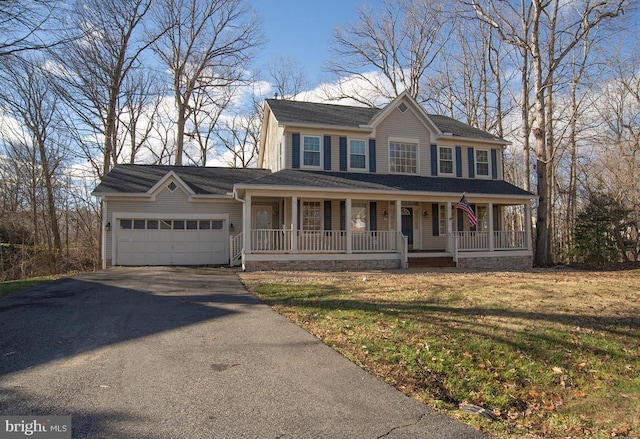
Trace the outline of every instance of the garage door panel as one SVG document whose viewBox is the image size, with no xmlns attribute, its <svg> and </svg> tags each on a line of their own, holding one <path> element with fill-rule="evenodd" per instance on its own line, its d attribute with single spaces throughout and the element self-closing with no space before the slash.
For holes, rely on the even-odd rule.
<svg viewBox="0 0 640 439">
<path fill-rule="evenodd" d="M 116 240 L 117 250 L 116 261 L 117 265 L 191 265 L 224 264 L 228 263 L 228 233 L 226 227 L 211 229 L 202 229 L 197 227 L 201 221 L 176 219 L 172 220 L 137 220 L 124 220 L 127 225 L 131 224 L 137 226 L 123 229 L 118 227 Z M 222 220 L 204 220 L 204 224 L 222 223 Z M 141 228 L 142 224 L 146 224 L 147 229 Z M 178 230 L 173 229 L 177 225 Z"/>
</svg>

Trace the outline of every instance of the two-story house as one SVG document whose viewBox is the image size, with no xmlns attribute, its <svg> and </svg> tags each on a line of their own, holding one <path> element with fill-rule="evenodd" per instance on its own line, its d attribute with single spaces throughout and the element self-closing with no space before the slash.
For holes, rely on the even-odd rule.
<svg viewBox="0 0 640 439">
<path fill-rule="evenodd" d="M 246 269 L 374 269 L 447 264 L 460 267 L 495 269 L 528 269 L 532 267 L 531 222 L 530 203 L 536 196 L 503 180 L 503 148 L 508 142 L 447 117 L 427 114 L 409 95 L 403 94 L 381 109 L 281 100 L 266 100 L 261 136 L 258 169 L 235 169 L 132 165 L 117 165 L 93 192 L 104 200 L 103 223 L 105 228 L 103 247 L 104 265 L 223 264 L 241 265 Z M 470 205 L 474 219 L 457 205 L 463 197 Z"/>
</svg>

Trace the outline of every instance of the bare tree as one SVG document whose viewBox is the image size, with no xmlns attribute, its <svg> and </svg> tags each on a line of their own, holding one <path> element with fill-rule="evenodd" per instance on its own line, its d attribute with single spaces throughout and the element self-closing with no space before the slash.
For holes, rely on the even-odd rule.
<svg viewBox="0 0 640 439">
<path fill-rule="evenodd" d="M 260 25 L 255 15 L 251 15 L 248 9 L 241 0 L 163 0 L 157 3 L 156 20 L 161 29 L 168 29 L 154 46 L 155 52 L 171 74 L 172 91 L 176 109 L 175 165 L 182 165 L 185 146 L 186 127 L 196 111 L 207 111 L 194 107 L 194 94 L 199 90 L 208 88 L 215 89 L 223 89 L 231 86 L 242 80 L 252 51 L 261 41 Z"/>
<path fill-rule="evenodd" d="M 358 22 L 343 28 L 335 28 L 331 60 L 327 64 L 326 69 L 340 79 L 355 78 L 363 82 L 367 87 L 349 87 L 344 85 L 327 97 L 334 99 L 348 98 L 369 106 L 376 106 L 375 100 L 381 96 L 390 101 L 405 90 L 421 103 L 429 99 L 429 91 L 424 87 L 427 74 L 442 58 L 453 23 L 451 17 L 445 17 L 447 2 L 438 0 L 404 0 L 398 1 L 384 0 L 381 12 L 368 5 L 364 5 L 359 9 Z M 371 75 L 372 69 L 380 75 Z"/>
<path fill-rule="evenodd" d="M 50 48 L 69 41 L 69 35 L 65 38 L 58 38 L 57 31 L 61 29 L 61 22 L 64 15 L 65 2 L 55 2 L 44 0 L 2 0 L 0 4 L 0 57 L 28 51 L 36 51 Z"/>
<path fill-rule="evenodd" d="M 267 65 L 268 80 L 273 86 L 275 90 L 276 96 L 282 99 L 293 99 L 301 93 L 308 84 L 302 64 L 284 56 L 276 56 Z"/>
<path fill-rule="evenodd" d="M 18 131 L 4 137 L 13 138 L 12 148 L 18 161 L 29 163 L 32 177 L 31 192 L 31 203 L 34 214 L 34 230 L 37 234 L 39 196 L 38 189 L 44 185 L 46 208 L 43 212 L 49 244 L 55 251 L 52 263 L 55 267 L 55 257 L 62 248 L 56 201 L 56 177 L 65 153 L 57 135 L 58 114 L 57 109 L 59 100 L 46 77 L 39 68 L 40 60 L 25 60 L 14 56 L 2 58 L 2 78 L 9 87 L 4 87 L 0 92 L 0 104 L 4 113 L 14 118 L 19 125 Z"/>
<path fill-rule="evenodd" d="M 567 57 L 585 37 L 602 23 L 620 15 L 629 4 L 629 0 L 601 1 L 593 2 L 589 0 L 577 3 L 567 3 L 560 0 L 532 0 L 532 9 L 526 29 L 529 33 L 523 33 L 523 29 L 516 26 L 526 8 L 519 8 L 511 2 L 497 2 L 493 0 L 464 0 L 463 3 L 472 6 L 477 16 L 495 29 L 504 41 L 526 51 L 532 63 L 535 116 L 535 126 L 533 130 L 537 161 L 537 191 L 539 198 L 536 225 L 536 263 L 543 264 L 553 261 L 552 247 L 551 242 L 553 237 L 550 221 L 553 207 L 551 200 L 553 177 L 554 144 L 553 89 L 556 84 L 556 77 Z"/>
<path fill-rule="evenodd" d="M 152 0 L 88 0 L 76 9 L 72 19 L 74 26 L 84 32 L 82 37 L 52 53 L 58 65 L 57 76 L 59 85 L 58 90 L 64 97 L 75 114 L 75 128 L 88 130 L 98 143 L 94 145 L 81 144 L 85 149 L 85 154 L 92 162 L 99 176 L 104 176 L 119 159 L 123 142 L 119 141 L 119 122 L 124 120 L 121 114 L 125 106 L 121 101 L 123 96 L 141 96 L 149 92 L 139 88 L 146 83 L 128 79 L 131 74 L 140 67 L 142 54 L 156 38 L 144 33 L 142 27 L 152 4 Z M 78 136 L 87 139 L 87 134 Z M 128 85 L 133 88 L 125 90 Z"/>
</svg>

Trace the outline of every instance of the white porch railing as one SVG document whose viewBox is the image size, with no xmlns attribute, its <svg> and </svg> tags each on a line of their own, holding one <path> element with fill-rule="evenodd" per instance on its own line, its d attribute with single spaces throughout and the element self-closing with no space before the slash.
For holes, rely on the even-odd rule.
<svg viewBox="0 0 640 439">
<path fill-rule="evenodd" d="M 396 231 L 367 231 L 365 232 L 352 232 L 352 252 L 359 252 L 376 253 L 383 252 L 395 252 L 397 248 Z"/>
<path fill-rule="evenodd" d="M 230 266 L 239 266 L 242 262 L 242 256 L 243 236 L 243 232 L 231 237 L 230 238 Z"/>
<path fill-rule="evenodd" d="M 255 253 L 283 253 L 291 251 L 291 230 L 287 229 L 255 229 L 251 231 L 251 251 Z"/>
<path fill-rule="evenodd" d="M 327 253 L 346 252 L 346 231 L 333 231 L 328 230 L 324 231 L 297 231 L 298 243 L 298 251 L 302 253 Z"/>
<path fill-rule="evenodd" d="M 471 251 L 490 250 L 489 232 L 465 231 L 459 232 L 453 232 L 455 245 L 455 251 Z M 493 231 L 493 250 L 509 250 L 526 249 L 526 233 L 523 231 Z"/>
<path fill-rule="evenodd" d="M 251 237 L 251 253 L 288 253 L 292 251 L 292 235 L 297 237 L 297 252 L 302 253 L 347 253 L 347 232 L 331 230 L 319 231 L 296 231 L 294 235 L 290 229 L 255 229 L 250 231 Z M 351 251 L 355 253 L 373 253 L 396 252 L 399 247 L 396 237 L 396 231 L 367 231 L 365 232 L 354 232 L 351 236 Z M 236 249 L 231 252 L 235 254 Z"/>
<path fill-rule="evenodd" d="M 526 249 L 527 246 L 526 241 L 526 235 L 525 231 L 495 231 L 494 234 L 494 248 L 498 250 L 509 249 Z"/>
<path fill-rule="evenodd" d="M 460 231 L 454 232 L 457 238 L 458 250 L 489 250 L 488 232 Z"/>
</svg>

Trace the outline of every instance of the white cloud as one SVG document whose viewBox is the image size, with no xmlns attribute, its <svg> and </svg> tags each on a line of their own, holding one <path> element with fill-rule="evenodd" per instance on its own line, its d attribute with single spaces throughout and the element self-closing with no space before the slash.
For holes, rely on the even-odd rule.
<svg viewBox="0 0 640 439">
<path fill-rule="evenodd" d="M 342 105 L 365 106 L 360 100 L 342 97 L 343 96 L 359 96 L 362 101 L 370 102 L 379 107 L 383 106 L 389 102 L 390 98 L 394 94 L 389 81 L 383 74 L 378 71 L 371 71 L 341 79 L 321 83 L 311 90 L 305 91 L 296 96 L 296 100 L 324 103 L 333 103 Z"/>
</svg>

